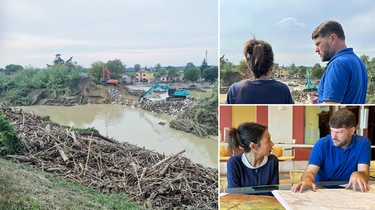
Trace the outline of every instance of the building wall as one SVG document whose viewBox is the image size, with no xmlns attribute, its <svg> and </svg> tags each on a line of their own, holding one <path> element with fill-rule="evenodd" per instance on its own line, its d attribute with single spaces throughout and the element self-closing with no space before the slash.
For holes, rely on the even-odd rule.
<svg viewBox="0 0 375 210">
<path fill-rule="evenodd" d="M 306 106 L 305 109 L 305 136 L 304 143 L 307 144 L 315 144 L 318 139 L 319 139 L 319 115 L 318 117 L 319 110 L 319 106 Z"/>
<path fill-rule="evenodd" d="M 246 122 L 256 122 L 256 106 L 232 106 L 232 127 L 238 127 L 241 123 Z"/>
</svg>

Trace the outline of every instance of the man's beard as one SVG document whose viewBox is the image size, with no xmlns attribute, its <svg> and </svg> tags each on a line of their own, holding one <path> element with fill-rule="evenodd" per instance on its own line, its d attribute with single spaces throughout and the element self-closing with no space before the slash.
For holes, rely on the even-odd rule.
<svg viewBox="0 0 375 210">
<path fill-rule="evenodd" d="M 326 49 L 323 53 L 322 58 L 322 62 L 328 61 L 331 60 L 331 59 L 335 53 L 333 50 L 332 52 L 328 45 L 326 45 L 327 48 Z"/>
<path fill-rule="evenodd" d="M 347 138 L 344 139 L 340 141 L 337 139 L 331 139 L 333 140 L 337 140 L 340 142 L 337 144 L 334 143 L 334 146 L 339 147 L 343 146 L 349 143 L 350 139 L 345 139 Z"/>
</svg>

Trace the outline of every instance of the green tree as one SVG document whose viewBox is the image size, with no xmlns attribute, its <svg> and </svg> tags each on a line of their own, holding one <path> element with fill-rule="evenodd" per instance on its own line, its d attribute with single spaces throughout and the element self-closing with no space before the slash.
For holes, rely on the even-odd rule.
<svg viewBox="0 0 375 210">
<path fill-rule="evenodd" d="M 375 94 L 373 94 L 375 91 L 375 57 L 371 59 L 370 58 L 369 56 L 365 55 L 361 55 L 360 57 L 361 59 L 364 63 L 365 64 L 368 75 L 368 92 L 367 103 L 375 103 L 375 99 L 373 95 Z"/>
<path fill-rule="evenodd" d="M 156 72 L 160 71 L 161 69 L 162 71 L 162 67 L 160 63 L 157 63 L 154 67 Z"/>
<path fill-rule="evenodd" d="M 313 68 L 312 71 L 312 76 L 319 79 L 321 78 L 325 71 L 326 70 L 320 67 L 316 67 L 318 68 Z"/>
<path fill-rule="evenodd" d="M 274 63 L 274 65 L 273 70 L 277 70 L 279 68 L 279 64 L 278 63 Z"/>
<path fill-rule="evenodd" d="M 134 71 L 136 72 L 140 70 L 141 68 L 140 64 L 135 64 L 134 67 Z"/>
<path fill-rule="evenodd" d="M 301 73 L 301 74 L 306 72 L 307 69 L 309 69 L 305 66 L 299 66 L 298 69 L 299 73 Z"/>
<path fill-rule="evenodd" d="M 174 67 L 174 68 L 169 69 L 168 72 L 168 77 L 173 77 L 181 75 L 180 74 L 178 69 Z"/>
<path fill-rule="evenodd" d="M 245 73 L 250 73 L 249 71 L 247 72 L 248 68 L 249 69 L 247 64 L 245 60 L 241 60 L 240 62 L 236 67 L 236 71 L 242 74 L 243 75 L 247 74 Z"/>
<path fill-rule="evenodd" d="M 225 55 L 223 55 L 220 59 L 220 80 L 221 86 L 230 84 L 231 78 L 230 78 L 236 67 L 233 63 L 224 58 Z"/>
<path fill-rule="evenodd" d="M 6 66 L 5 69 L 7 73 L 7 74 L 11 74 L 12 75 L 19 71 L 21 71 L 25 69 L 20 65 L 14 64 L 10 64 Z"/>
<path fill-rule="evenodd" d="M 207 59 L 204 59 L 201 66 L 200 67 L 201 75 L 203 75 L 203 71 L 208 67 L 206 60 Z"/>
<path fill-rule="evenodd" d="M 316 63 L 313 68 L 313 69 L 316 68 L 321 68 L 321 65 L 318 63 Z"/>
<path fill-rule="evenodd" d="M 325 71 L 325 68 L 322 68 L 320 64 L 318 63 L 316 63 L 312 69 L 312 71 L 311 75 L 316 78 L 319 79 L 321 78 Z"/>
<path fill-rule="evenodd" d="M 200 70 L 196 68 L 190 68 L 186 70 L 185 69 L 184 76 L 184 80 L 193 82 L 193 85 L 200 77 Z"/>
<path fill-rule="evenodd" d="M 125 67 L 123 63 L 122 63 L 120 59 L 116 59 L 114 60 L 109 60 L 106 64 L 106 65 L 109 70 L 111 74 L 111 79 L 116 79 L 121 78 L 119 77 L 125 73 L 125 70 L 124 72 Z"/>
<path fill-rule="evenodd" d="M 103 72 L 102 67 L 104 63 L 105 62 L 99 61 L 95 61 L 97 62 L 92 63 L 89 69 L 88 70 L 87 75 L 92 77 L 94 81 L 97 81 L 95 82 L 99 83 L 102 77 L 102 70 Z"/>
<path fill-rule="evenodd" d="M 375 57 L 373 57 L 366 67 L 368 74 L 368 93 L 373 96 L 375 92 Z M 371 104 L 374 104 L 375 102 L 375 100 L 371 101 Z"/>
<path fill-rule="evenodd" d="M 192 68 L 195 68 L 195 65 L 191 62 L 190 62 L 186 64 L 185 70 Z"/>
<path fill-rule="evenodd" d="M 218 79 L 218 67 L 216 66 L 211 66 L 207 68 L 203 71 L 203 75 L 202 76 L 205 80 L 206 81 L 212 83 L 216 80 Z"/>
</svg>

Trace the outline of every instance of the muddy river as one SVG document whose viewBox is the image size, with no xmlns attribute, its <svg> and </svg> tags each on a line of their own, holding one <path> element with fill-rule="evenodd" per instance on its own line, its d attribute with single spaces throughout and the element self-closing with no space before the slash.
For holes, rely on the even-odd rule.
<svg viewBox="0 0 375 210">
<path fill-rule="evenodd" d="M 174 118 L 170 116 L 157 114 L 134 108 L 118 105 L 108 105 L 100 104 L 98 105 L 85 105 L 69 107 L 45 106 L 36 106 L 22 107 L 23 110 L 43 116 L 50 116 L 52 121 L 63 125 L 67 125 L 82 128 L 95 127 L 103 135 L 121 142 L 126 142 L 167 155 L 173 154 L 186 148 L 186 152 L 182 154 L 194 162 L 210 167 L 218 168 L 218 141 L 207 138 L 200 138 L 188 133 L 176 130 L 169 127 L 169 122 Z"/>
</svg>

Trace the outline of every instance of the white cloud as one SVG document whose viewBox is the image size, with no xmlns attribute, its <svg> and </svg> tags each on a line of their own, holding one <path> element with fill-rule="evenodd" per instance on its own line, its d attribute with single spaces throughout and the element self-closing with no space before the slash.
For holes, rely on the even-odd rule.
<svg viewBox="0 0 375 210">
<path fill-rule="evenodd" d="M 306 27 L 306 24 L 303 22 L 298 21 L 295 17 L 287 17 L 289 18 L 284 18 L 284 19 L 274 24 L 276 26 L 280 27 L 282 29 L 301 29 Z"/>
</svg>

